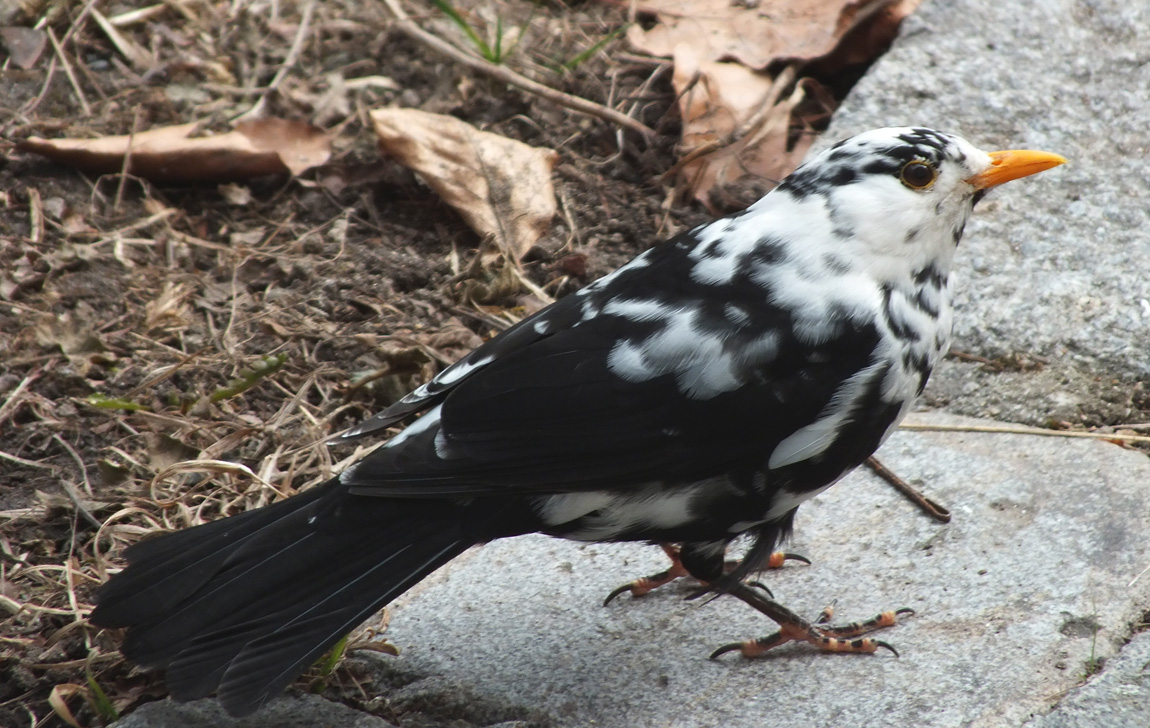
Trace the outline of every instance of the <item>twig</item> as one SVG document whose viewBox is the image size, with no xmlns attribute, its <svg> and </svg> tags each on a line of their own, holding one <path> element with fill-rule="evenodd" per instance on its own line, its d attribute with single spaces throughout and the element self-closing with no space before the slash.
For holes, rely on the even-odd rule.
<svg viewBox="0 0 1150 728">
<path fill-rule="evenodd" d="M 24 114 L 31 114 L 38 106 L 46 96 L 49 87 L 54 79 L 57 62 L 57 58 L 53 56 L 50 61 L 44 82 L 39 93 L 20 108 L 19 113 Z"/>
<path fill-rule="evenodd" d="M 84 481 L 85 491 L 89 497 L 94 497 L 85 464 L 73 446 L 56 434 L 51 437 L 67 450 L 80 469 Z M 97 521 L 96 526 L 102 525 Z"/>
<path fill-rule="evenodd" d="M 939 431 L 1011 434 L 1103 440 L 1114 442 L 1127 442 L 1150 443 L 1150 436 L 1132 435 L 1126 435 L 1115 433 L 1109 433 L 1051 430 L 1036 428 L 986 425 L 950 425 L 923 423 L 909 423 L 905 422 L 900 425 L 902 429 L 914 431 Z"/>
<path fill-rule="evenodd" d="M 33 187 L 29 187 L 25 189 L 28 196 L 29 222 L 29 240 L 33 243 L 39 243 L 44 235 L 44 215 L 42 201 L 38 188 Z"/>
<path fill-rule="evenodd" d="M 95 7 L 91 7 L 90 14 L 110 41 L 128 61 L 134 70 L 142 73 L 147 71 L 153 66 L 153 60 L 148 52 L 126 36 L 119 32 L 117 28 L 100 12 Z"/>
<path fill-rule="evenodd" d="M 99 0 L 88 0 L 74 21 L 73 21 L 61 40 L 61 45 L 65 45 L 71 41 L 73 35 L 81 31 L 87 18 L 92 10 Z"/>
<path fill-rule="evenodd" d="M 74 616 L 74 612 L 69 609 L 65 609 L 46 607 L 36 605 L 28 603 L 21 603 L 16 600 L 0 594 L 0 607 L 5 608 L 11 615 L 16 615 L 22 612 L 28 612 L 32 614 L 43 614 L 65 616 Z"/>
<path fill-rule="evenodd" d="M 644 124 L 618 111 L 583 98 L 567 94 L 527 78 L 504 66 L 493 63 L 467 53 L 419 27 L 400 6 L 398 0 L 383 0 L 396 18 L 396 25 L 404 34 L 470 68 L 574 111 L 605 120 L 634 131 L 649 140 L 655 136 L 655 132 Z"/>
<path fill-rule="evenodd" d="M 158 4 L 121 13 L 108 19 L 111 26 L 118 28 L 148 21 L 161 14 L 167 9 L 167 5 L 163 3 Z"/>
<path fill-rule="evenodd" d="M 73 484 L 65 478 L 61 478 L 59 482 L 74 505 L 76 512 L 97 529 L 101 528 L 103 524 L 95 518 L 82 502 Z M 81 458 L 74 448 L 56 433 L 51 437 L 67 450 L 79 467 L 84 481 L 85 490 L 89 496 L 93 496 L 86 468 Z"/>
<path fill-rule="evenodd" d="M 1150 566 L 1147 566 L 1127 584 L 1127 588 L 1133 587 L 1136 582 L 1144 575 L 1148 572 L 1150 572 Z"/>
<path fill-rule="evenodd" d="M 25 459 L 0 450 L 0 459 L 5 460 L 29 467 L 50 470 L 55 470 L 54 466 L 35 461 Z"/>
<path fill-rule="evenodd" d="M 119 213 L 121 207 L 134 149 L 135 136 L 139 128 L 141 117 L 142 109 L 137 107 L 122 164 L 118 183 L 113 205 L 113 212 Z"/>
<path fill-rule="evenodd" d="M 305 6 L 299 27 L 288 54 L 273 78 L 266 87 L 263 94 L 250 110 L 236 118 L 235 121 L 251 118 L 257 118 L 263 115 L 270 94 L 278 89 L 291 69 L 296 63 L 301 52 L 304 41 L 310 29 L 316 6 L 316 0 L 312 0 Z"/>
<path fill-rule="evenodd" d="M 922 510 L 937 521 L 944 523 L 949 523 L 951 519 L 951 514 L 949 510 L 924 495 L 883 464 L 877 458 L 872 456 L 864 462 L 871 470 L 918 506 Z"/>
<path fill-rule="evenodd" d="M 49 26 L 45 28 L 50 41 L 59 60 L 84 110 L 85 116 L 92 116 L 92 111 L 78 83 L 71 67 L 51 27 Z"/>
<path fill-rule="evenodd" d="M 157 485 L 173 475 L 186 473 L 207 472 L 221 472 L 233 475 L 243 475 L 253 480 L 261 487 L 272 488 L 272 486 L 261 478 L 245 464 L 213 459 L 197 460 L 199 459 L 178 462 L 165 468 L 154 476 L 149 485 L 150 492 L 149 496 L 155 501 L 161 502 L 160 498 L 155 495 L 155 489 Z"/>
</svg>

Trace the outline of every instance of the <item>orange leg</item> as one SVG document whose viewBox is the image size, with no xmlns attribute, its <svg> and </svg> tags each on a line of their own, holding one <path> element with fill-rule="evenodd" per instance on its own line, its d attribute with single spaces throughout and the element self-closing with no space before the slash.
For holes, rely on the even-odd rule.
<svg viewBox="0 0 1150 728">
<path fill-rule="evenodd" d="M 612 591 L 604 601 L 604 607 L 624 592 L 630 592 L 633 598 L 643 596 L 657 588 L 689 574 L 682 564 L 678 548 L 669 544 L 659 544 L 672 562 L 670 568 L 652 575 L 640 578 L 619 587 Z M 781 552 L 773 552 L 765 568 L 774 569 L 781 568 L 788 559 L 810 564 L 809 559 L 800 555 Z M 724 568 L 728 572 L 737 566 L 737 561 L 727 561 Z M 751 582 L 750 585 L 761 589 L 769 594 L 769 590 L 763 585 L 757 582 Z"/>
<path fill-rule="evenodd" d="M 898 652 L 888 643 L 862 636 L 870 632 L 895 625 L 899 615 L 915 613 L 910 608 L 903 608 L 884 612 L 870 619 L 839 626 L 827 625 L 833 615 L 833 604 L 827 607 L 813 623 L 743 585 L 737 585 L 731 593 L 777 622 L 779 630 L 765 637 L 722 645 L 711 654 L 712 660 L 729 652 L 738 651 L 746 658 L 760 657 L 770 649 L 792 641 L 807 642 L 821 650 L 829 652 L 874 653 L 881 647 L 890 651 L 897 656 Z"/>
</svg>

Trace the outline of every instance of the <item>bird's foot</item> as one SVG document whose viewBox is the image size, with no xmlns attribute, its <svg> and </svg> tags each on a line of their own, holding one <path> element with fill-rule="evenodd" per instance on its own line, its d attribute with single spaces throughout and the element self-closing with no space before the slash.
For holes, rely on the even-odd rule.
<svg viewBox="0 0 1150 728">
<path fill-rule="evenodd" d="M 687 569 L 683 566 L 678 548 L 669 544 L 659 544 L 671 561 L 671 566 L 667 569 L 652 575 L 640 578 L 614 589 L 604 601 L 604 607 L 623 593 L 629 592 L 633 598 L 644 596 L 655 589 L 684 576 L 689 576 Z M 763 568 L 772 569 L 782 568 L 786 560 L 794 560 L 807 564 L 811 563 L 809 559 L 798 554 L 783 552 L 773 552 Z M 737 567 L 740 562 L 732 560 L 724 562 L 724 572 L 729 573 Z M 760 582 L 748 582 L 748 585 L 760 589 L 770 596 L 770 590 Z"/>
<path fill-rule="evenodd" d="M 888 643 L 862 635 L 897 624 L 897 616 L 914 614 L 913 610 L 908 608 L 886 611 L 870 619 L 843 625 L 828 625 L 834 613 L 834 603 L 825 609 L 814 622 L 810 622 L 774 601 L 763 597 L 752 590 L 736 587 L 733 594 L 773 619 L 779 624 L 779 630 L 764 637 L 722 645 L 709 656 L 713 659 L 727 653 L 737 651 L 747 658 L 759 658 L 772 648 L 794 641 L 810 643 L 822 651 L 871 654 L 883 647 L 898 656 L 897 650 Z"/>
</svg>

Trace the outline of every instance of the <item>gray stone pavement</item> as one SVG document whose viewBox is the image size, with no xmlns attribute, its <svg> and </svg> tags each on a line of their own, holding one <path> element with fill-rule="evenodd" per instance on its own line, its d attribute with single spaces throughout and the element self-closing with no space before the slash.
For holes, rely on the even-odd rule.
<svg viewBox="0 0 1150 728">
<path fill-rule="evenodd" d="M 1103 672 L 1086 685 L 1066 695 L 1055 710 L 1025 724 L 1025 728 L 1146 728 L 1150 721 L 1150 634 L 1143 633 L 1134 637 L 1130 644 L 1126 645 L 1119 655 L 1108 661 Z"/>
<path fill-rule="evenodd" d="M 811 567 L 791 566 L 762 578 L 784 604 L 812 616 L 836 597 L 841 618 L 851 621 L 891 607 L 911 607 L 918 613 L 880 635 L 899 649 L 902 657 L 819 654 L 803 646 L 786 647 L 763 661 L 705 658 L 719 644 L 771 631 L 772 623 L 733 599 L 683 602 L 689 586 L 675 584 L 636 601 L 625 597 L 605 608 L 598 603 L 619 582 L 663 568 L 662 554 L 655 547 L 571 544 L 538 536 L 490 544 L 451 564 L 396 603 L 389 637 L 404 650 L 397 663 L 415 673 L 437 674 L 484 695 L 543 710 L 560 726 L 1019 726 L 1083 682 L 1089 659 L 1115 655 L 1150 602 L 1150 578 L 1128 585 L 1150 561 L 1150 459 L 1108 443 L 1018 435 L 903 431 L 880 451 L 885 462 L 954 511 L 950 525 L 929 520 L 873 475 L 859 471 L 800 509 L 793 549 L 813 559 Z M 917 420 L 959 424 L 977 421 L 919 414 Z"/>
<path fill-rule="evenodd" d="M 917 612 L 882 634 L 902 655 L 822 655 L 803 645 L 786 646 L 764 660 L 706 659 L 714 646 L 770 631 L 770 622 L 732 598 L 685 602 L 689 584 L 672 584 L 641 599 L 622 598 L 604 608 L 600 601 L 618 583 L 665 566 L 658 548 L 639 545 L 582 545 L 534 535 L 474 548 L 395 602 L 388 638 L 403 650 L 399 658 L 368 656 L 369 690 L 419 716 L 413 725 L 461 728 L 494 725 L 640 727 L 647 726 L 809 728 L 868 725 L 996 728 L 1134 725 L 1150 708 L 1150 678 L 1142 671 L 1150 650 L 1143 637 L 1121 649 L 1150 602 L 1150 577 L 1136 578 L 1150 562 L 1150 458 L 1106 442 L 996 433 L 901 431 L 880 452 L 885 462 L 954 512 L 951 524 L 934 523 L 869 472 L 857 472 L 801 508 L 792 547 L 815 562 L 766 573 L 762 579 L 783 603 L 811 616 L 836 597 L 841 620 L 864 618 L 879 610 L 907 606 Z M 123 722 L 118 728 L 214 725 L 244 728 L 283 725 L 282 713 L 259 714 L 235 724 L 222 720 L 212 700 L 150 708 L 146 723 Z M 314 725 L 370 726 L 316 698 L 309 705 L 287 697 L 293 715 L 314 714 Z M 913 421 L 957 427 L 985 422 L 939 414 L 917 414 Z M 1101 673 L 1086 683 L 1092 660 L 1107 660 Z"/>
<path fill-rule="evenodd" d="M 985 149 L 1033 148 L 1059 152 L 1070 160 L 1066 167 L 996 190 L 978 208 L 960 248 L 956 274 L 957 310 L 954 347 L 991 356 L 1020 353 L 1144 376 L 1150 374 L 1150 232 L 1150 70 L 1150 3 L 1121 0 L 1044 0 L 1036 2 L 996 2 L 992 0 L 927 0 L 904 24 L 898 41 L 856 86 L 821 139 L 823 144 L 877 126 L 910 124 L 930 126 L 960 134 Z"/>
</svg>

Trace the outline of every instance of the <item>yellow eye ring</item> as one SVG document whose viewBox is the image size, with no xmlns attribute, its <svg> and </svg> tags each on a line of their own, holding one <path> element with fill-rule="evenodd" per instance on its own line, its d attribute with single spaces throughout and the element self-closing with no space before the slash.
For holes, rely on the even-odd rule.
<svg viewBox="0 0 1150 728">
<path fill-rule="evenodd" d="M 937 177 L 937 170 L 931 165 L 923 161 L 916 160 L 905 163 L 900 171 L 900 181 L 909 188 L 916 190 L 928 189 L 934 182 Z"/>
</svg>

